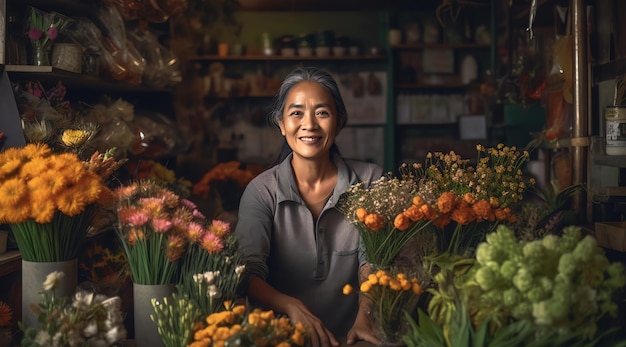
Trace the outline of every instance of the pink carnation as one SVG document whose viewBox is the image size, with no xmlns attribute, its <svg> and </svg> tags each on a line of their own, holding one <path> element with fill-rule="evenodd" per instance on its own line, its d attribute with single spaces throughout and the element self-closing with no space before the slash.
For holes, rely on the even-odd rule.
<svg viewBox="0 0 626 347">
<path fill-rule="evenodd" d="M 147 215 L 141 212 L 136 212 L 128 217 L 128 221 L 131 225 L 136 227 L 140 227 L 144 225 L 148 222 L 149 219 Z"/>
<path fill-rule="evenodd" d="M 34 40 L 38 40 L 42 37 L 43 33 L 40 29 L 36 28 L 32 28 L 28 31 L 28 35 L 29 39 Z"/>
<path fill-rule="evenodd" d="M 217 236 L 211 233 L 206 233 L 203 238 L 201 242 L 201 245 L 204 250 L 210 254 L 216 254 L 222 251 L 224 247 L 224 245 L 221 239 Z"/>
<path fill-rule="evenodd" d="M 193 216 L 196 218 L 200 219 L 205 220 L 206 218 L 204 214 L 198 210 L 193 210 Z"/>
<path fill-rule="evenodd" d="M 210 231 L 220 238 L 224 237 L 230 233 L 230 223 L 219 220 L 213 220 L 210 229 Z"/>
<path fill-rule="evenodd" d="M 172 223 L 168 220 L 164 219 L 156 219 L 152 221 L 152 225 L 156 232 L 159 233 L 164 233 L 168 231 L 172 227 Z"/>
</svg>

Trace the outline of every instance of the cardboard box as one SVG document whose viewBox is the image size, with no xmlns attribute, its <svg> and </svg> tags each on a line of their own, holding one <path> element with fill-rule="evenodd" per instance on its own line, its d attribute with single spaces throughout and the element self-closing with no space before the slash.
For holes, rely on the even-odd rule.
<svg viewBox="0 0 626 347">
<path fill-rule="evenodd" d="M 598 244 L 602 247 L 623 252 L 626 251 L 626 220 L 621 222 L 595 222 L 595 233 Z"/>
</svg>

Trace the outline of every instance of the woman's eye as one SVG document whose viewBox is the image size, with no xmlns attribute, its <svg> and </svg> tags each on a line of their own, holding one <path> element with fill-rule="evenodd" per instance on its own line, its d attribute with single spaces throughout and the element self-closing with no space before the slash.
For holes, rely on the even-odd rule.
<svg viewBox="0 0 626 347">
<path fill-rule="evenodd" d="M 302 116 L 302 112 L 300 111 L 293 111 L 288 115 L 292 117 L 297 117 Z"/>
<path fill-rule="evenodd" d="M 317 114 L 318 117 L 328 117 L 330 116 L 329 112 L 328 112 L 324 110 L 320 111 L 318 111 Z"/>
</svg>

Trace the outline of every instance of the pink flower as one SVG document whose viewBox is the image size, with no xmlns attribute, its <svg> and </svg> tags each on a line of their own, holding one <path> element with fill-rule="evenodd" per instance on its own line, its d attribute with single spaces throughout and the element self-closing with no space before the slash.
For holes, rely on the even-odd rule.
<svg viewBox="0 0 626 347">
<path fill-rule="evenodd" d="M 55 40 L 58 36 L 58 30 L 54 27 L 52 27 L 47 30 L 47 35 L 51 40 Z"/>
<path fill-rule="evenodd" d="M 204 214 L 198 210 L 193 210 L 193 216 L 196 218 L 200 219 L 205 220 L 206 218 Z"/>
<path fill-rule="evenodd" d="M 187 199 L 181 199 L 181 203 L 185 206 L 191 210 L 195 210 L 197 208 L 196 204 L 195 204 L 191 201 Z"/>
<path fill-rule="evenodd" d="M 219 220 L 213 220 L 210 229 L 210 231 L 220 238 L 222 238 L 229 234 L 230 230 L 230 223 Z"/>
<path fill-rule="evenodd" d="M 164 219 L 156 219 L 152 221 L 152 225 L 157 233 L 164 233 L 168 231 L 172 227 L 172 223 L 168 220 Z"/>
<path fill-rule="evenodd" d="M 130 225 L 137 227 L 140 227 L 144 225 L 148 222 L 149 219 L 147 215 L 142 212 L 137 212 L 127 217 Z"/>
<path fill-rule="evenodd" d="M 222 251 L 224 247 L 222 240 L 219 237 L 212 233 L 206 233 L 203 238 L 201 244 L 202 248 L 207 252 L 210 254 L 214 254 L 218 253 Z"/>
<path fill-rule="evenodd" d="M 191 222 L 193 223 L 189 223 L 187 230 L 187 237 L 190 241 L 195 242 L 199 240 L 203 235 L 205 231 L 202 225 L 195 223 Z"/>
<path fill-rule="evenodd" d="M 42 37 L 43 33 L 40 29 L 36 28 L 31 28 L 28 32 L 28 37 L 32 40 L 38 40 Z"/>
</svg>

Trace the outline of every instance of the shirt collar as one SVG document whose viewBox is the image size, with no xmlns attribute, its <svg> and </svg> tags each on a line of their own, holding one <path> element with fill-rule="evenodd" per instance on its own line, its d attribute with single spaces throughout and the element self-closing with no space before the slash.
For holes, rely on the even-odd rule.
<svg viewBox="0 0 626 347">
<path fill-rule="evenodd" d="M 292 201 L 300 203 L 303 203 L 302 199 L 299 193 L 291 165 L 293 153 L 290 153 L 279 165 L 277 172 L 277 180 L 278 180 L 276 196 L 278 203 L 285 201 Z M 339 154 L 332 150 L 331 155 L 331 159 L 337 168 L 338 172 L 337 183 L 330 200 L 334 204 L 338 199 L 340 195 L 348 189 L 350 185 L 357 182 L 351 182 L 352 180 L 351 170 L 343 158 Z"/>
</svg>

